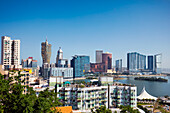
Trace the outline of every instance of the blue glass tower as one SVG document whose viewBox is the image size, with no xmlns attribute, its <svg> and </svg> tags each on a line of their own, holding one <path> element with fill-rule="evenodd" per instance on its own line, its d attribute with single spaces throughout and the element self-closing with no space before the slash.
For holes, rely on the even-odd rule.
<svg viewBox="0 0 170 113">
<path fill-rule="evenodd" d="M 72 57 L 74 58 L 71 60 L 71 67 L 73 67 L 73 77 L 75 78 L 76 77 L 80 77 L 84 76 L 85 71 L 86 72 L 89 72 L 90 68 L 90 57 L 88 56 L 80 56 L 76 55 Z"/>
<path fill-rule="evenodd" d="M 136 52 L 131 52 L 133 53 L 128 53 L 127 56 L 127 68 L 129 72 L 138 72 L 140 70 L 145 70 L 146 68 L 146 56 L 138 53 Z"/>
<path fill-rule="evenodd" d="M 149 71 L 153 71 L 154 67 L 153 69 L 154 65 L 154 60 L 153 56 L 148 56 L 148 69 Z"/>
<path fill-rule="evenodd" d="M 116 60 L 116 64 L 115 69 L 116 67 L 116 72 L 122 72 L 122 59 L 118 59 L 120 60 Z"/>
</svg>

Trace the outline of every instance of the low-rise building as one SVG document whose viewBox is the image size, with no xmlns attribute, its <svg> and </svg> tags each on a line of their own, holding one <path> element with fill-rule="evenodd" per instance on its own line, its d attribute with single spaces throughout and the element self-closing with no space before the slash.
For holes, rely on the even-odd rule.
<svg viewBox="0 0 170 113">
<path fill-rule="evenodd" d="M 77 85 L 73 85 L 65 87 L 61 87 L 57 89 L 59 92 L 58 96 L 61 100 L 61 101 L 64 105 L 65 106 L 72 106 L 73 108 L 73 110 L 87 110 L 93 108 L 98 108 L 102 105 L 106 106 L 108 108 L 116 108 L 121 105 L 125 105 L 123 106 L 129 105 L 132 107 L 136 107 L 137 105 L 137 101 L 136 97 L 137 93 L 137 87 L 135 86 L 122 85 L 118 85 L 112 84 L 114 85 L 102 86 L 96 86 L 84 87 L 80 87 Z"/>
<path fill-rule="evenodd" d="M 71 68 L 65 67 L 67 68 L 63 67 L 50 67 L 48 68 L 44 68 L 43 71 L 43 76 L 45 79 L 49 79 L 49 77 L 54 76 L 60 76 L 64 78 L 65 79 L 73 78 L 73 68 Z"/>
<path fill-rule="evenodd" d="M 11 71 L 10 73 L 9 71 L 8 77 L 12 77 L 14 80 L 15 75 L 16 76 L 22 75 L 21 76 L 20 80 L 23 81 L 24 79 L 24 82 L 20 84 L 23 85 L 25 86 L 24 88 L 23 94 L 26 94 L 27 92 L 27 87 L 26 86 L 28 86 L 29 88 L 29 78 L 31 74 L 30 72 L 26 71 L 21 71 L 19 74 L 18 71 Z M 16 81 L 15 80 L 11 83 L 15 83 Z"/>
<path fill-rule="evenodd" d="M 63 77 L 52 76 L 54 77 L 50 77 L 48 81 L 49 88 L 50 87 L 55 87 L 57 84 L 57 87 L 63 87 Z"/>
<path fill-rule="evenodd" d="M 101 85 L 113 84 L 113 79 L 114 81 L 113 76 L 100 76 L 99 79 L 99 83 L 101 83 Z"/>
<path fill-rule="evenodd" d="M 33 57 L 28 57 L 26 60 L 22 59 L 22 67 L 25 68 L 37 68 L 37 60 L 33 60 Z"/>
</svg>

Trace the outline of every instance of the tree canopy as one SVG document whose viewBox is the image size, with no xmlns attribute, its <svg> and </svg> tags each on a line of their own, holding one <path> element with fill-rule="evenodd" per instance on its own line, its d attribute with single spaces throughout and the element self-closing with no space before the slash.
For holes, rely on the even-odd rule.
<svg viewBox="0 0 170 113">
<path fill-rule="evenodd" d="M 121 106 L 120 105 L 121 113 L 141 113 L 136 109 L 131 108 L 133 107 L 127 106 Z"/>
<path fill-rule="evenodd" d="M 92 113 L 112 113 L 112 111 L 108 109 L 106 109 L 106 106 L 101 106 L 101 108 L 100 106 L 98 110 L 97 108 L 95 112 L 94 111 L 94 109 L 91 109 L 91 111 Z"/>
<path fill-rule="evenodd" d="M 56 96 L 58 95 L 54 91 L 48 91 L 48 89 L 44 90 L 46 91 L 41 91 L 38 97 L 37 97 L 35 92 L 33 89 L 33 88 L 26 86 L 20 84 L 24 82 L 24 80 L 21 80 L 21 76 L 22 76 L 19 71 L 18 76 L 12 77 L 10 77 L 6 79 L 4 75 L 0 74 L 0 112 L 3 113 L 32 113 L 34 112 L 39 113 L 43 113 L 58 112 L 53 109 L 53 108 L 57 106 L 61 105 Z M 25 94 L 23 94 L 24 88 L 26 87 L 27 89 L 27 93 Z"/>
</svg>

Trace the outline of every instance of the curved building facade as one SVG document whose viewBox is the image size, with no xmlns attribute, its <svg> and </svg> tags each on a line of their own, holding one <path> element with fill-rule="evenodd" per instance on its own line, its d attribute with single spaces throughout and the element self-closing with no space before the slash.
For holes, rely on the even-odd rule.
<svg viewBox="0 0 170 113">
<path fill-rule="evenodd" d="M 42 42 L 41 45 L 41 52 L 43 63 L 43 64 L 46 63 L 50 64 L 51 52 L 51 44 L 48 44 L 48 43 L 47 39 L 46 42 Z"/>
</svg>

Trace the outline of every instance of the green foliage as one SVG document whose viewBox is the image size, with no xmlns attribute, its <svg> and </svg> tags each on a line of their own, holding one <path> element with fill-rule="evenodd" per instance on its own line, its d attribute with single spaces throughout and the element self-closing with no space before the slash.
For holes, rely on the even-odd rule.
<svg viewBox="0 0 170 113">
<path fill-rule="evenodd" d="M 120 105 L 121 113 L 141 113 L 136 109 L 131 108 L 133 107 L 127 106 L 121 106 Z"/>
<path fill-rule="evenodd" d="M 79 85 L 80 88 L 84 88 L 86 86 L 82 84 Z"/>
<path fill-rule="evenodd" d="M 149 109 L 148 111 L 147 108 L 142 107 L 144 106 L 138 105 L 138 108 L 142 109 L 145 113 L 150 113 Z"/>
<path fill-rule="evenodd" d="M 168 79 L 166 79 L 159 77 L 160 78 L 154 77 L 136 77 L 133 79 L 137 80 L 141 80 L 152 81 L 164 82 L 168 82 Z"/>
<path fill-rule="evenodd" d="M 82 80 L 77 80 L 79 81 L 75 81 L 75 84 L 82 84 L 86 85 L 87 83 L 86 82 Z"/>
<path fill-rule="evenodd" d="M 98 110 L 97 108 L 95 112 L 94 111 L 94 109 L 91 109 L 91 111 L 92 113 L 112 113 L 111 110 L 107 109 L 106 110 L 106 106 L 101 106 Z"/>
<path fill-rule="evenodd" d="M 150 103 L 146 103 L 138 102 L 137 105 L 153 105 Z"/>
<path fill-rule="evenodd" d="M 170 96 L 166 95 L 163 97 L 167 98 Z"/>
<path fill-rule="evenodd" d="M 25 80 L 21 80 L 21 76 L 22 76 L 19 71 L 18 76 L 13 77 L 15 78 L 9 77 L 8 79 L 4 79 L 4 75 L 2 75 L 0 74 L 0 111 L 2 113 L 44 113 L 55 112 L 55 111 L 51 109 L 53 108 L 60 105 L 62 105 L 61 104 L 56 97 L 56 93 L 54 93 L 54 91 L 49 92 L 47 88 L 44 92 L 40 92 L 40 94 L 37 98 L 35 91 L 31 88 L 30 87 L 21 85 L 24 81 Z M 23 94 L 24 88 L 27 87 L 27 94 Z M 15 81 L 15 82 L 12 81 L 16 80 Z"/>
</svg>

